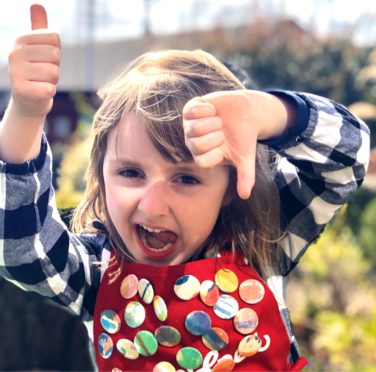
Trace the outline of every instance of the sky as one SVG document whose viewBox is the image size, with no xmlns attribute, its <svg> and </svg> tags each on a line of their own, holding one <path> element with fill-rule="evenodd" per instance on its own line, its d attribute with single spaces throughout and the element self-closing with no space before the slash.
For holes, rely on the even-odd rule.
<svg viewBox="0 0 376 372">
<path fill-rule="evenodd" d="M 144 3 L 150 3 L 149 24 L 153 33 L 166 33 L 184 29 L 197 28 L 207 28 L 219 22 L 230 24 L 236 24 L 248 22 L 250 18 L 256 14 L 267 14 L 271 18 L 282 14 L 290 17 L 319 34 L 324 34 L 333 29 L 339 31 L 345 25 L 351 25 L 362 19 L 361 28 L 357 29 L 356 39 L 364 43 L 376 43 L 376 8 L 373 0 L 213 0 L 32 0 L 0 0 L 0 66 L 6 63 L 7 57 L 16 36 L 26 33 L 30 29 L 29 12 L 29 5 L 36 2 L 44 5 L 48 12 L 50 28 L 60 32 L 63 43 L 71 43 L 84 40 L 89 37 L 94 37 L 101 40 L 118 38 L 135 37 L 143 33 L 143 21 L 145 14 Z"/>
</svg>

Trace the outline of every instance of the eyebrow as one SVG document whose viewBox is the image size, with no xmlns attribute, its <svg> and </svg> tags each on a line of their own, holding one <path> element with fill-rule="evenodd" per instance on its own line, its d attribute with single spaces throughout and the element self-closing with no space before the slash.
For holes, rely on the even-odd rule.
<svg viewBox="0 0 376 372">
<path fill-rule="evenodd" d="M 169 163 L 173 166 L 175 170 L 182 172 L 186 171 L 187 172 L 200 172 L 201 169 L 204 169 L 197 166 L 193 161 L 191 162 L 180 162 L 176 163 L 168 162 Z M 143 167 L 143 165 L 139 162 L 132 159 L 123 158 L 117 157 L 117 158 L 109 160 L 110 164 L 114 165 L 120 165 L 124 167 L 144 168 Z"/>
<path fill-rule="evenodd" d="M 124 166 L 137 167 L 141 167 L 141 164 L 133 160 L 124 158 L 116 157 L 114 158 L 112 158 L 109 160 L 110 164 L 120 165 Z"/>
</svg>

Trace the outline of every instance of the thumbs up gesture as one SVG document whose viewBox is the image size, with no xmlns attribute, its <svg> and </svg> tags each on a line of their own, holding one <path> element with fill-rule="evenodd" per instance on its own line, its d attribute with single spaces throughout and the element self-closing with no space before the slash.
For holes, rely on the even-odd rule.
<svg viewBox="0 0 376 372">
<path fill-rule="evenodd" d="M 19 115 L 26 117 L 37 117 L 43 120 L 52 107 L 53 99 L 56 92 L 56 87 L 59 76 L 60 50 L 60 38 L 58 34 L 48 30 L 48 23 L 46 11 L 43 6 L 34 4 L 30 7 L 31 22 L 31 32 L 16 39 L 13 49 L 10 54 L 8 67 L 11 81 L 13 109 L 16 109 Z"/>
</svg>

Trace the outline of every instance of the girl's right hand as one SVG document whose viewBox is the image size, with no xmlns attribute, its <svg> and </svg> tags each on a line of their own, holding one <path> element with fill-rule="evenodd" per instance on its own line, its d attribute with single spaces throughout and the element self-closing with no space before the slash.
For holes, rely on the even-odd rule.
<svg viewBox="0 0 376 372">
<path fill-rule="evenodd" d="M 32 31 L 25 35 L 18 37 L 9 56 L 9 69 L 12 93 L 12 109 L 16 111 L 18 115 L 31 118 L 41 118 L 43 123 L 45 117 L 51 109 L 59 76 L 60 52 L 60 38 L 58 33 L 48 30 L 48 23 L 46 11 L 43 6 L 35 4 L 31 6 L 30 11 Z"/>
</svg>

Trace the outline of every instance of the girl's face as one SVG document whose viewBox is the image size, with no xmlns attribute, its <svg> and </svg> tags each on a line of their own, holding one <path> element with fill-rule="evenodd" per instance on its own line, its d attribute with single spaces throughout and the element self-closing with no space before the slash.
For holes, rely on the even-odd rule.
<svg viewBox="0 0 376 372">
<path fill-rule="evenodd" d="M 178 264 L 186 261 L 198 252 L 212 231 L 225 197 L 229 178 L 229 170 L 227 166 L 217 166 L 211 169 L 200 168 L 194 162 L 182 163 L 172 163 L 164 159 L 151 142 L 146 132 L 142 119 L 134 114 L 130 114 L 120 122 L 119 127 L 109 134 L 103 169 L 106 194 L 106 204 L 111 220 L 128 249 L 139 263 L 162 265 Z"/>
</svg>

